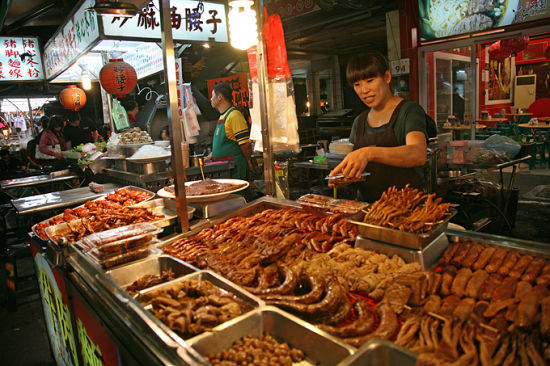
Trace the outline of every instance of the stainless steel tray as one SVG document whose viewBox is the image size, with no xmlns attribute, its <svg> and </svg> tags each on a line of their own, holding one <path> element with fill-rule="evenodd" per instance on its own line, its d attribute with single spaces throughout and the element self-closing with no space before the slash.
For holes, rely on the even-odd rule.
<svg viewBox="0 0 550 366">
<path fill-rule="evenodd" d="M 338 364 L 338 366 L 357 366 L 361 365 L 380 366 L 389 366 L 393 365 L 408 366 L 415 366 L 417 355 L 402 347 L 396 345 L 389 341 L 376 339 L 366 343 L 354 354 Z"/>
<path fill-rule="evenodd" d="M 140 191 L 148 193 L 150 197 L 144 201 L 140 202 L 138 205 L 149 201 L 153 199 L 156 195 L 157 194 L 153 192 L 142 188 L 130 185 L 126 186 L 124 186 L 115 190 L 115 191 L 121 189 L 126 189 L 132 191 Z M 33 225 L 31 228 L 32 231 L 36 236 L 40 238 L 40 237 L 37 232 L 36 228 L 39 223 L 46 223 L 53 218 L 62 216 L 64 214 L 58 214 Z M 106 193 L 102 195 L 101 196 L 91 200 L 92 201 L 100 200 L 105 198 L 106 197 L 108 193 Z M 81 207 L 85 205 L 85 203 L 74 207 L 75 208 Z"/>
<path fill-rule="evenodd" d="M 302 350 L 306 357 L 299 365 L 334 365 L 348 357 L 353 353 L 354 349 L 324 332 L 301 320 L 277 308 L 270 306 L 265 306 L 254 311 L 239 319 L 235 319 L 218 327 L 215 332 L 207 332 L 195 337 L 187 342 L 196 350 L 204 356 L 227 349 L 236 341 L 247 335 L 259 336 L 266 332 L 280 342 L 285 342 L 290 346 Z"/>
<path fill-rule="evenodd" d="M 185 280 L 205 280 L 210 282 L 217 287 L 228 293 L 232 293 L 238 299 L 250 307 L 250 310 L 242 315 L 231 320 L 229 322 L 235 321 L 241 318 L 251 311 L 264 305 L 263 301 L 236 285 L 211 271 L 206 271 L 199 271 L 147 289 L 139 291 L 139 292 L 136 298 L 147 310 L 151 306 L 140 300 L 145 294 L 171 287 L 171 286 Z M 189 339 L 185 340 L 161 321 L 155 318 L 157 325 L 163 329 L 168 334 L 177 342 L 181 344 L 189 343 Z M 214 332 L 225 323 L 213 328 Z"/>
<path fill-rule="evenodd" d="M 150 257 L 123 265 L 105 272 L 106 275 L 110 276 L 113 281 L 123 289 L 124 289 L 138 279 L 146 275 L 159 275 L 165 270 L 171 268 L 176 278 L 196 272 L 198 269 L 176 258 L 165 255 L 161 255 Z"/>
<path fill-rule="evenodd" d="M 363 220 L 365 213 L 360 211 L 356 214 L 349 217 L 348 221 L 356 225 L 358 229 L 358 233 L 363 237 L 399 246 L 415 249 L 422 249 L 429 244 L 442 233 L 446 230 L 450 219 L 456 214 L 456 210 L 450 208 L 451 214 L 444 219 L 443 223 L 428 232 L 419 234 L 406 232 L 381 226 L 364 223 Z"/>
</svg>

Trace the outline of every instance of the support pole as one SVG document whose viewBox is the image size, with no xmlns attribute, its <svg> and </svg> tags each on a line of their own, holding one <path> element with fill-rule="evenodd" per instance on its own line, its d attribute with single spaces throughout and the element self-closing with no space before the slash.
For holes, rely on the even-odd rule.
<svg viewBox="0 0 550 366">
<path fill-rule="evenodd" d="M 266 61 L 263 42 L 263 25 L 264 21 L 263 0 L 256 1 L 256 9 L 258 21 L 258 28 L 259 39 L 257 47 L 257 62 L 258 84 L 260 95 L 259 99 L 260 103 L 261 131 L 262 135 L 264 175 L 265 187 L 267 196 L 275 197 L 275 180 L 273 158 L 273 149 L 271 143 L 271 132 L 269 128 L 267 108 L 267 82 Z"/>
<path fill-rule="evenodd" d="M 170 10 L 170 0 L 162 0 L 160 12 L 161 28 L 161 35 L 165 76 L 165 80 L 167 85 L 167 115 L 170 132 L 172 157 L 172 167 L 173 171 L 176 196 L 176 204 L 177 214 L 180 219 L 182 232 L 189 230 L 189 221 L 187 213 L 187 203 L 185 193 L 185 181 L 187 180 L 183 164 L 182 153 L 182 144 L 185 140 L 183 128 L 179 118 L 178 111 L 177 85 L 175 63 L 175 59 Z"/>
</svg>

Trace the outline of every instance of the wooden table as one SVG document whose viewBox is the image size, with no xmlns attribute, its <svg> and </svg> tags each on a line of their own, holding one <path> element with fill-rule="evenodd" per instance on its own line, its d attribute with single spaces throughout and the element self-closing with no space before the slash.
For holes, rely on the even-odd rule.
<svg viewBox="0 0 550 366">
<path fill-rule="evenodd" d="M 470 131 L 471 129 L 471 125 L 460 125 L 456 126 L 443 126 L 442 129 L 452 131 L 454 136 L 455 134 L 457 135 L 452 138 L 455 139 L 462 139 L 462 137 L 465 131 Z M 476 130 L 481 130 L 487 128 L 487 126 L 482 124 L 477 123 L 476 126 Z"/>
<path fill-rule="evenodd" d="M 506 116 L 509 116 L 511 121 L 515 123 L 518 123 L 519 119 L 523 116 L 528 116 L 529 120 L 530 119 L 532 114 L 530 113 L 514 113 L 508 114 L 507 112 Z"/>
<path fill-rule="evenodd" d="M 550 129 L 550 123 L 541 124 L 543 123 L 536 124 L 522 123 L 524 124 L 519 124 L 518 127 L 523 128 L 528 128 L 530 129 L 532 134 L 536 137 L 540 137 L 540 133 L 541 131 Z"/>
<path fill-rule="evenodd" d="M 477 119 L 476 122 L 477 123 L 485 125 L 488 127 L 493 127 L 496 125 L 494 124 L 504 123 L 508 123 L 508 118 L 492 118 L 488 119 Z"/>
</svg>

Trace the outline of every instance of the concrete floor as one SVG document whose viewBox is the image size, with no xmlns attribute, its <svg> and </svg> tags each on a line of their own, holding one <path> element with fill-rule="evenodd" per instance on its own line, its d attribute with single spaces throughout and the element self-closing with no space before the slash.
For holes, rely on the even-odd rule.
<svg viewBox="0 0 550 366">
<path fill-rule="evenodd" d="M 47 366 L 55 364 L 51 355 L 47 335 L 44 324 L 44 319 L 41 303 L 35 290 L 33 294 L 24 296 L 18 300 L 18 309 L 14 312 L 8 312 L 6 308 L 6 299 L 4 290 L 5 276 L 4 271 L 0 271 L 1 290 L 0 295 L 0 365 Z M 550 201 L 532 197 L 528 194 L 539 186 L 550 186 L 550 170 L 543 170 L 539 169 L 531 171 L 522 166 L 516 177 L 515 184 L 520 190 L 516 224 L 511 236 L 524 239 L 550 243 L 550 226 L 547 221 L 550 216 Z M 19 260 L 18 265 L 23 274 L 32 271 L 32 258 L 24 258 Z"/>
</svg>

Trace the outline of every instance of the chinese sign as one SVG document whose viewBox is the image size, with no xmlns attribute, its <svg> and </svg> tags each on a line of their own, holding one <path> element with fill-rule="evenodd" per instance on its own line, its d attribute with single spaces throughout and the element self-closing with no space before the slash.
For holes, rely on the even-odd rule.
<svg viewBox="0 0 550 366">
<path fill-rule="evenodd" d="M 227 42 L 227 20 L 224 4 L 184 0 L 173 0 L 169 3 L 172 7 L 171 14 L 171 21 L 174 41 L 207 41 L 211 39 L 217 42 Z M 112 17 L 102 17 L 104 35 L 121 38 L 128 38 L 161 39 L 160 14 L 159 0 L 151 0 L 141 11 L 140 13 L 132 18 Z"/>
<path fill-rule="evenodd" d="M 231 87 L 233 91 L 233 104 L 242 112 L 247 108 L 249 108 L 249 101 L 248 80 L 247 73 L 241 73 L 233 76 L 214 79 L 211 79 L 207 81 L 209 95 L 209 99 L 212 95 L 213 87 L 219 83 L 224 82 L 228 82 Z"/>
<path fill-rule="evenodd" d="M 94 6 L 95 0 L 85 0 L 72 17 L 68 19 L 64 26 L 58 30 L 53 38 L 49 40 L 45 47 L 44 56 L 44 61 L 46 78 L 50 79 L 56 74 L 65 69 L 87 50 L 99 37 L 99 30 L 97 20 L 97 15 L 93 12 L 84 10 Z"/>
<path fill-rule="evenodd" d="M 56 361 L 57 365 L 78 365 L 78 361 L 77 352 L 71 319 L 71 315 L 69 309 L 61 292 L 59 286 L 64 286 L 63 278 L 56 278 L 43 254 L 36 254 L 34 258 L 36 269 L 38 273 L 38 279 L 47 329 L 49 336 L 52 352 Z"/>
<path fill-rule="evenodd" d="M 43 80 L 44 76 L 38 42 L 36 38 L 16 37 L 0 37 L 0 81 L 18 81 Z"/>
</svg>

